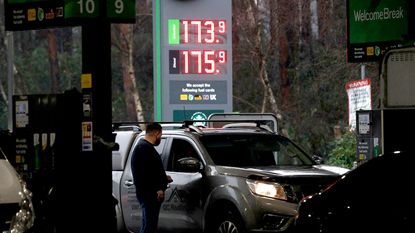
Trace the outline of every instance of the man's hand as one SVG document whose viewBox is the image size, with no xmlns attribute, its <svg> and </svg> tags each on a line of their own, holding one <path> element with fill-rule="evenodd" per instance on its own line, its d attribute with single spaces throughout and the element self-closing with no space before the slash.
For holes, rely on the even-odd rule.
<svg viewBox="0 0 415 233">
<path fill-rule="evenodd" d="M 168 183 L 174 182 L 172 181 L 174 180 L 170 177 L 172 176 L 166 175 Z"/>
<path fill-rule="evenodd" d="M 157 199 L 159 202 L 163 202 L 165 197 L 165 194 L 163 190 L 159 190 L 158 192 L 157 190 Z"/>
</svg>

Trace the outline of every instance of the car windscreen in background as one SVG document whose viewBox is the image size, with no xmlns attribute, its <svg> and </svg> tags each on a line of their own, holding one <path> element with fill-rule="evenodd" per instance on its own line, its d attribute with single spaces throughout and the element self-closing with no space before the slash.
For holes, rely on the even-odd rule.
<svg viewBox="0 0 415 233">
<path fill-rule="evenodd" d="M 289 140 L 283 137 L 276 135 L 259 135 L 255 134 L 251 135 L 240 135 L 234 134 L 232 135 L 206 135 L 200 138 L 202 142 L 215 164 L 224 166 L 245 167 L 281 166 L 297 166 L 312 165 L 313 163 L 310 157 Z"/>
</svg>

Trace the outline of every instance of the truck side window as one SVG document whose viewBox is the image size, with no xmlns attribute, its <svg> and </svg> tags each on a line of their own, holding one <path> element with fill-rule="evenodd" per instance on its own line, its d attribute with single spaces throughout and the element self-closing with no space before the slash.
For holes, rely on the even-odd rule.
<svg viewBox="0 0 415 233">
<path fill-rule="evenodd" d="M 163 151 L 166 141 L 166 139 L 164 138 L 162 138 L 160 143 L 159 145 L 155 147 L 156 151 L 161 155 Z"/>
<path fill-rule="evenodd" d="M 169 158 L 169 163 L 167 169 L 169 171 L 180 171 L 179 168 L 178 160 L 182 158 L 188 157 L 199 158 L 199 157 L 195 149 L 188 141 L 180 139 L 173 139 L 172 145 Z"/>
</svg>

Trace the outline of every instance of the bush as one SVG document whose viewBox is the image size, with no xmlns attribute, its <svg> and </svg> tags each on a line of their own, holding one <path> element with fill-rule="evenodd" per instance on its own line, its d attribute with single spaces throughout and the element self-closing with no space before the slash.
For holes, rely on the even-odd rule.
<svg viewBox="0 0 415 233">
<path fill-rule="evenodd" d="M 353 168 L 353 165 L 356 160 L 356 153 L 357 144 L 356 135 L 354 131 L 347 130 L 340 139 L 336 139 L 336 140 L 332 142 L 332 148 L 329 153 L 327 157 L 326 164 L 344 167 L 349 169 Z"/>
</svg>

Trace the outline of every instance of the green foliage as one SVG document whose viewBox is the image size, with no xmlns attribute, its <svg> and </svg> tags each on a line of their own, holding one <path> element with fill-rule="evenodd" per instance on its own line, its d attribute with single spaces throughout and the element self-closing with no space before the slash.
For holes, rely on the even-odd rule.
<svg viewBox="0 0 415 233">
<path fill-rule="evenodd" d="M 28 93 L 33 94 L 45 94 L 50 92 L 50 85 L 48 56 L 47 43 L 44 41 L 38 43 L 38 47 L 37 47 L 30 51 L 29 50 L 23 51 L 26 53 L 25 56 L 20 56 L 19 51 L 15 53 L 14 59 L 16 70 L 17 71 L 14 77 L 16 81 L 16 92 L 24 94 Z"/>
<path fill-rule="evenodd" d="M 81 63 L 82 59 L 81 48 L 75 47 L 77 45 L 73 45 L 74 49 L 71 53 L 64 52 L 58 53 L 58 57 L 60 73 L 60 87 L 62 91 L 68 90 L 74 88 L 80 89 L 80 75 L 82 71 L 81 68 L 82 68 Z"/>
<path fill-rule="evenodd" d="M 341 138 L 333 141 L 332 144 L 332 148 L 330 152 L 326 161 L 326 164 L 339 166 L 347 168 L 352 168 L 354 163 L 356 159 L 356 145 L 357 147 L 356 139 L 356 135 L 354 131 L 351 131 L 347 130 L 342 136 Z"/>
</svg>

